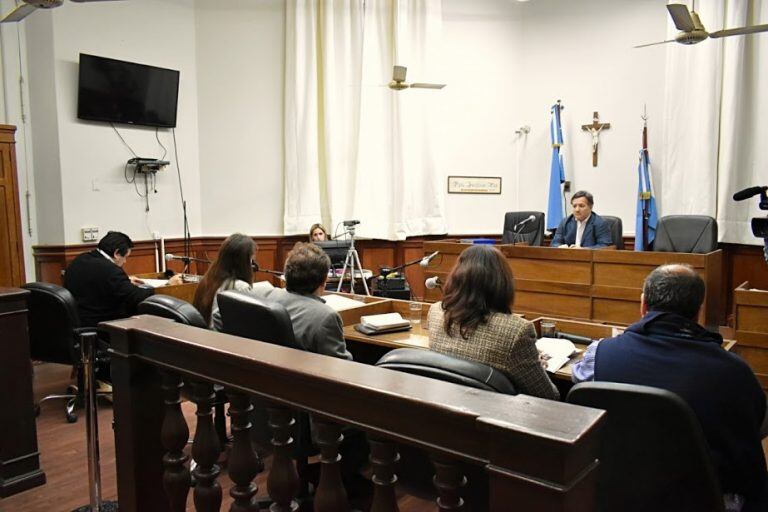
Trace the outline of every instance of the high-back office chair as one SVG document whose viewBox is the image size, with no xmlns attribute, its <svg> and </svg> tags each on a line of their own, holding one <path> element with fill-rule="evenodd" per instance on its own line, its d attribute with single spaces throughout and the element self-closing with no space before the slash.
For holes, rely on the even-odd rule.
<svg viewBox="0 0 768 512">
<path fill-rule="evenodd" d="M 304 350 L 303 346 L 298 343 L 295 338 L 290 317 L 287 311 L 282 305 L 261 300 L 261 299 L 234 291 L 226 291 L 218 294 L 217 299 L 222 321 L 222 332 L 229 334 L 295 349 Z M 294 455 L 296 459 L 298 474 L 302 481 L 302 493 L 305 498 L 308 494 L 307 476 L 309 464 L 307 458 L 317 453 L 312 444 L 309 417 L 305 412 L 295 413 L 296 425 L 294 432 Z M 265 404 L 254 400 L 253 425 L 252 435 L 256 438 L 257 444 L 265 445 L 271 436 L 267 428 Z"/>
<path fill-rule="evenodd" d="M 612 239 L 612 243 L 616 248 L 618 250 L 623 250 L 625 247 L 623 237 L 623 224 L 621 218 L 614 216 L 606 216 L 602 216 L 603 220 L 607 223 Z"/>
<path fill-rule="evenodd" d="M 531 211 L 520 211 L 518 212 L 508 212 L 505 214 L 502 243 L 507 244 L 513 243 L 526 242 L 531 246 L 541 246 L 544 239 L 545 215 L 543 212 Z M 532 215 L 536 218 L 515 230 L 514 227 Z"/>
<path fill-rule="evenodd" d="M 76 302 L 69 290 L 55 284 L 39 282 L 32 282 L 22 286 L 30 292 L 29 305 L 29 328 L 31 356 L 34 360 L 70 365 L 74 367 L 77 377 L 78 386 L 69 386 L 66 394 L 45 396 L 40 402 L 37 407 L 45 401 L 52 399 L 66 399 L 65 414 L 68 422 L 73 423 L 77 421 L 77 416 L 74 411 L 77 406 L 83 403 L 83 369 L 80 348 L 79 334 L 90 329 L 81 329 Z"/>
<path fill-rule="evenodd" d="M 699 423 L 690 407 L 677 395 L 665 390 L 644 386 L 603 382 L 589 382 L 575 385 L 566 398 L 569 403 L 607 410 L 600 451 L 597 494 L 598 510 L 605 512 L 636 512 L 652 510 L 656 512 L 723 511 L 723 499 L 705 439 Z"/>
<path fill-rule="evenodd" d="M 504 374 L 488 365 L 422 349 L 401 348 L 390 351 L 379 359 L 376 366 L 448 382 L 482 390 L 512 395 L 517 394 L 514 386 Z M 406 446 L 399 446 L 402 463 L 399 477 L 427 493 L 431 492 L 431 477 L 434 473 L 434 469 L 427 454 L 422 450 Z M 464 470 L 469 484 L 465 494 L 472 510 L 488 510 L 487 495 L 488 476 L 483 469 L 468 465 Z"/>
<path fill-rule="evenodd" d="M 203 317 L 193 305 L 181 299 L 172 296 L 157 294 L 149 297 L 140 303 L 137 307 L 138 314 L 149 314 L 173 320 L 179 323 L 204 329 L 209 328 Z M 222 385 L 214 384 L 215 397 L 214 402 L 214 423 L 216 432 L 223 447 L 227 442 L 225 404 L 229 401 Z"/>
<path fill-rule="evenodd" d="M 458 358 L 428 350 L 403 348 L 390 351 L 379 359 L 376 366 L 412 374 L 419 375 L 483 390 L 512 395 L 517 394 L 514 386 L 504 374 L 485 364 Z"/>
<path fill-rule="evenodd" d="M 672 215 L 659 218 L 652 250 L 664 252 L 698 253 L 702 254 L 711 252 L 717 249 L 718 237 L 718 231 L 716 219 L 708 216 L 692 215 Z"/>
</svg>

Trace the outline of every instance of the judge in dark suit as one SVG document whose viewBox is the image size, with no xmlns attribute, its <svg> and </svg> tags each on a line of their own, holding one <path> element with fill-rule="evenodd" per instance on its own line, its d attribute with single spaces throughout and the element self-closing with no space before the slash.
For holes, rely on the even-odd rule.
<svg viewBox="0 0 768 512">
<path fill-rule="evenodd" d="M 153 288 L 140 288 L 141 280 L 127 275 L 123 268 L 133 246 L 131 239 L 123 233 L 110 231 L 99 241 L 97 249 L 79 255 L 69 264 L 64 277 L 64 285 L 72 294 L 76 302 L 82 327 L 95 327 L 99 322 L 123 318 L 134 314 L 139 303 L 154 293 Z M 181 276 L 174 276 L 168 284 L 181 284 Z"/>
<path fill-rule="evenodd" d="M 578 191 L 571 197 L 571 204 L 573 213 L 563 220 L 558 227 L 550 247 L 577 248 L 599 248 L 608 246 L 613 243 L 608 224 L 598 215 L 592 211 L 594 200 L 592 194 L 586 191 Z"/>
</svg>

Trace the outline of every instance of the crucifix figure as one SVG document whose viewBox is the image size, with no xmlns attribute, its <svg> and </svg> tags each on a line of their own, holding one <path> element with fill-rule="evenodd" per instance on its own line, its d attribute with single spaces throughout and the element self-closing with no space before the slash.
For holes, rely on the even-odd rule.
<svg viewBox="0 0 768 512">
<path fill-rule="evenodd" d="M 593 120 L 592 124 L 586 125 L 582 125 L 582 130 L 590 132 L 592 136 L 592 161 L 593 167 L 596 167 L 598 162 L 598 147 L 599 141 L 598 134 L 604 129 L 610 129 L 610 123 L 599 123 L 599 115 L 596 110 L 593 115 Z"/>
</svg>

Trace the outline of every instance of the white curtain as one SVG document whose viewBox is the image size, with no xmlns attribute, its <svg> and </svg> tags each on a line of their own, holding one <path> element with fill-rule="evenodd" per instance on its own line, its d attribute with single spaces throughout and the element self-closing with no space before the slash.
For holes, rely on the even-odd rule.
<svg viewBox="0 0 768 512">
<path fill-rule="evenodd" d="M 332 1 L 290 0 L 287 7 L 286 26 L 285 163 L 285 234 L 305 233 L 311 224 L 322 220 L 331 229 L 343 220 L 356 218 L 362 222 L 357 231 L 360 236 L 389 239 L 403 239 L 408 236 L 445 232 L 443 197 L 438 163 L 433 152 L 432 110 L 439 107 L 440 91 L 428 90 L 393 91 L 383 86 L 390 81 L 394 63 L 408 66 L 407 82 L 439 80 L 438 50 L 442 16 L 440 0 L 342 0 Z"/>
<path fill-rule="evenodd" d="M 768 159 L 762 149 L 768 135 L 768 129 L 759 124 L 758 112 L 768 113 L 768 104 L 757 86 L 768 78 L 759 58 L 768 55 L 768 40 L 766 34 L 706 40 L 696 45 L 685 46 L 674 43 L 668 44 L 666 69 L 662 164 L 656 171 L 662 174 L 656 178 L 660 215 L 681 214 L 700 214 L 713 216 L 718 219 L 720 241 L 733 243 L 762 244 L 750 233 L 749 218 L 760 215 L 756 200 L 736 204 L 732 199 L 733 193 L 748 186 L 768 184 Z M 706 29 L 711 32 L 721 29 L 768 22 L 764 0 L 698 0 L 695 7 Z M 669 40 L 677 34 L 677 29 L 669 22 Z"/>
</svg>

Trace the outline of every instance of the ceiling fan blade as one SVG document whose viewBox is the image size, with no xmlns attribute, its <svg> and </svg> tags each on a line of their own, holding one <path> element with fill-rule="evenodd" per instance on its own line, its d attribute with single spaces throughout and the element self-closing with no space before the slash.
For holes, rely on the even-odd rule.
<svg viewBox="0 0 768 512">
<path fill-rule="evenodd" d="M 768 31 L 768 24 L 764 24 L 760 25 L 756 25 L 752 26 L 729 29 L 722 30 L 710 33 L 709 36 L 711 38 L 718 38 L 736 35 L 743 35 L 764 32 Z"/>
<path fill-rule="evenodd" d="M 395 65 L 393 68 L 393 81 L 400 82 L 404 82 L 406 78 L 407 69 L 405 66 L 401 66 Z"/>
<path fill-rule="evenodd" d="M 444 88 L 447 84 L 442 84 L 422 83 L 414 83 L 409 86 L 412 88 L 433 89 L 440 89 Z"/>
<path fill-rule="evenodd" d="M 34 5 L 29 4 L 25 3 L 21 3 L 8 13 L 1 18 L 0 19 L 0 23 L 11 22 L 19 22 L 37 9 Z"/>
<path fill-rule="evenodd" d="M 633 48 L 642 48 L 651 46 L 664 44 L 673 42 L 677 41 L 673 39 L 674 40 L 669 40 L 646 44 L 634 46 Z"/>
<path fill-rule="evenodd" d="M 115 1 L 113 0 L 72 0 L 70 1 L 81 3 L 88 2 L 105 1 Z"/>
<path fill-rule="evenodd" d="M 685 4 L 668 4 L 666 7 L 677 29 L 684 32 L 688 32 L 695 29 L 695 24 L 690 12 Z"/>
</svg>

